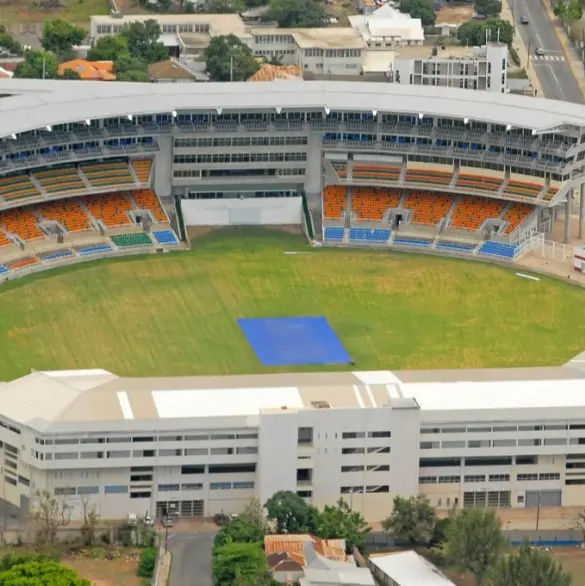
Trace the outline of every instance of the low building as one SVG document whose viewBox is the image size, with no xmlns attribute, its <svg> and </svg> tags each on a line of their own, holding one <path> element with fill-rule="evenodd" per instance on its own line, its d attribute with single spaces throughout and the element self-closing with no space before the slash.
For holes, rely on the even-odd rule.
<svg viewBox="0 0 585 586">
<path fill-rule="evenodd" d="M 439 47 L 409 47 L 396 51 L 392 62 L 389 66 L 388 78 L 390 82 L 412 85 L 424 85 L 479 90 L 500 93 L 507 93 L 507 68 L 508 48 L 504 43 L 490 43 L 481 47 L 449 46 L 443 49 Z"/>
<path fill-rule="evenodd" d="M 74 59 L 60 64 L 58 68 L 58 73 L 61 77 L 67 70 L 71 70 L 77 72 L 82 80 L 101 81 L 116 81 L 116 75 L 114 72 L 114 65 L 113 61 L 88 61 L 81 59 Z"/>
<path fill-rule="evenodd" d="M 148 66 L 148 72 L 150 83 L 185 83 L 204 82 L 209 81 L 209 76 L 205 73 L 205 63 L 188 63 L 174 59 L 170 59 L 155 63 Z"/>
<path fill-rule="evenodd" d="M 345 540 L 325 540 L 306 534 L 301 535 L 269 535 L 265 537 L 265 550 L 269 567 L 275 580 L 281 583 L 288 583 L 297 582 L 302 586 L 374 586 L 374 581 L 370 572 L 367 568 L 358 568 L 352 556 L 345 553 L 346 545 Z"/>
<path fill-rule="evenodd" d="M 453 582 L 443 575 L 437 567 L 414 551 L 405 551 L 380 554 L 372 554 L 367 561 L 373 575 L 381 586 L 455 586 Z"/>
</svg>

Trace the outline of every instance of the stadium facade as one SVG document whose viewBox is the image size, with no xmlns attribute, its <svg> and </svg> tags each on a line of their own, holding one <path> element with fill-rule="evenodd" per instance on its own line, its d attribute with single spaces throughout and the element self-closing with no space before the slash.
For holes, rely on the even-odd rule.
<svg viewBox="0 0 585 586">
<path fill-rule="evenodd" d="M 1 497 L 25 509 L 34 504 L 36 490 L 47 490 L 73 507 L 73 517 L 81 517 L 84 504 L 91 503 L 104 518 L 172 512 L 186 516 L 238 513 L 253 496 L 263 501 L 279 490 L 292 490 L 320 507 L 344 497 L 373 523 L 388 516 L 394 495 L 426 494 L 437 509 L 476 506 L 502 507 L 581 506 L 585 504 L 585 406 L 583 395 L 585 354 L 562 367 L 457 371 L 390 371 L 152 379 L 122 378 L 103 370 L 36 372 L 0 386 L 0 428 L 4 465 Z"/>
<path fill-rule="evenodd" d="M 91 257 L 177 247 L 176 231 L 200 225 L 304 225 L 326 244 L 358 244 L 409 249 L 425 247 L 439 253 L 514 260 L 534 236 L 549 230 L 559 209 L 569 210 L 572 196 L 585 182 L 585 107 L 576 104 L 442 88 L 359 83 L 284 82 L 249 84 L 142 84 L 8 80 L 0 83 L 0 278 L 16 277 L 35 267 L 42 269 Z M 560 368 L 494 371 L 350 373 L 178 379 L 124 379 L 103 371 L 37 372 L 0 386 L 0 436 L 4 458 L 0 497 L 27 508 L 35 491 L 44 488 L 75 505 L 76 516 L 86 498 L 96 503 L 103 518 L 175 510 L 185 516 L 237 511 L 254 495 L 263 500 L 279 489 L 291 489 L 321 506 L 344 495 L 373 522 L 387 515 L 393 494 L 426 493 L 436 507 L 485 506 L 584 505 L 585 451 L 582 359 Z M 583 229 L 585 197 L 580 198 L 580 225 Z"/>
</svg>

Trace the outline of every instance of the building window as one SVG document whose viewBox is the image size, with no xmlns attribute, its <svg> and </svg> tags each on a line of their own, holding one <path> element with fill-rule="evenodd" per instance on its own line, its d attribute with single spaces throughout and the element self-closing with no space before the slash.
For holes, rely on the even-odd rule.
<svg viewBox="0 0 585 586">
<path fill-rule="evenodd" d="M 506 482 L 510 481 L 510 475 L 508 474 L 492 474 L 494 475 L 489 475 L 489 481 L 492 482 Z"/>
<path fill-rule="evenodd" d="M 543 481 L 550 480 L 560 480 L 560 473 L 542 473 L 540 474 L 539 475 L 539 480 Z"/>
<path fill-rule="evenodd" d="M 159 484 L 158 487 L 158 491 L 161 492 L 179 491 L 180 489 L 180 485 L 178 484 Z"/>
<path fill-rule="evenodd" d="M 342 439 L 360 439 L 365 438 L 365 432 L 343 432 L 342 435 Z"/>
<path fill-rule="evenodd" d="M 77 494 L 80 495 L 84 495 L 99 494 L 99 487 L 97 486 L 80 486 L 82 487 L 77 487 Z"/>
<path fill-rule="evenodd" d="M 518 474 L 517 477 L 517 481 L 534 481 L 538 480 L 538 474 Z"/>
<path fill-rule="evenodd" d="M 232 488 L 232 483 L 230 482 L 214 482 L 210 483 L 210 489 L 213 490 L 228 490 Z"/>
<path fill-rule="evenodd" d="M 54 495 L 57 496 L 68 496 L 75 495 L 76 491 L 75 487 L 55 487 L 54 490 Z"/>
<path fill-rule="evenodd" d="M 104 493 L 107 494 L 124 494 L 129 492 L 128 486 L 120 485 L 110 485 L 104 487 Z"/>
<path fill-rule="evenodd" d="M 467 483 L 477 483 L 484 482 L 485 480 L 485 475 L 465 475 L 464 478 L 464 482 Z"/>
</svg>

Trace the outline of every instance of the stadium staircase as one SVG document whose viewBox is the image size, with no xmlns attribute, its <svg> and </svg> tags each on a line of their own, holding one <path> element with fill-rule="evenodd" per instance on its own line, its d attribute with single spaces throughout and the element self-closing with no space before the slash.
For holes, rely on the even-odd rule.
<svg viewBox="0 0 585 586">
<path fill-rule="evenodd" d="M 78 168 L 78 172 L 87 190 L 92 190 L 93 188 L 84 172 L 83 172 L 81 168 Z"/>
<path fill-rule="evenodd" d="M 348 229 L 350 228 L 352 212 L 352 188 L 348 187 L 346 191 L 347 192 L 346 199 L 346 207 L 343 218 L 344 218 L 344 227 Z"/>
<path fill-rule="evenodd" d="M 459 177 L 459 168 L 456 168 L 454 172 L 450 184 L 449 182 L 449 187 L 452 188 L 455 186 Z"/>
<path fill-rule="evenodd" d="M 31 173 L 30 176 L 31 181 L 40 193 L 44 200 L 45 199 L 49 199 L 50 195 L 49 194 L 34 175 L 34 173 Z"/>
<path fill-rule="evenodd" d="M 130 173 L 133 178 L 135 184 L 137 185 L 141 184 L 141 181 L 139 179 L 134 166 L 131 162 L 128 166 L 129 168 Z"/>
<path fill-rule="evenodd" d="M 401 173 L 400 171 L 399 180 L 399 185 L 403 186 L 405 181 L 405 178 L 407 170 L 407 166 L 406 164 L 402 164 Z"/>
</svg>

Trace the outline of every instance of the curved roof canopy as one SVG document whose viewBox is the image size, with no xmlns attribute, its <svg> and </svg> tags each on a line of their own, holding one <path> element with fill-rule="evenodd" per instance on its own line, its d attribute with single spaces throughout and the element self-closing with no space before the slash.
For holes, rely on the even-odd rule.
<svg viewBox="0 0 585 586">
<path fill-rule="evenodd" d="M 542 131 L 567 125 L 585 127 L 585 106 L 573 103 L 504 94 L 428 86 L 414 86 L 384 83 L 300 81 L 262 83 L 152 84 L 113 82 L 34 80 L 8 79 L 0 82 L 0 118 L 0 136 L 8 136 L 29 130 L 65 123 L 118 116 L 155 114 L 191 110 L 223 111 L 249 109 L 320 109 L 401 113 L 419 113 L 502 124 Z"/>
</svg>

